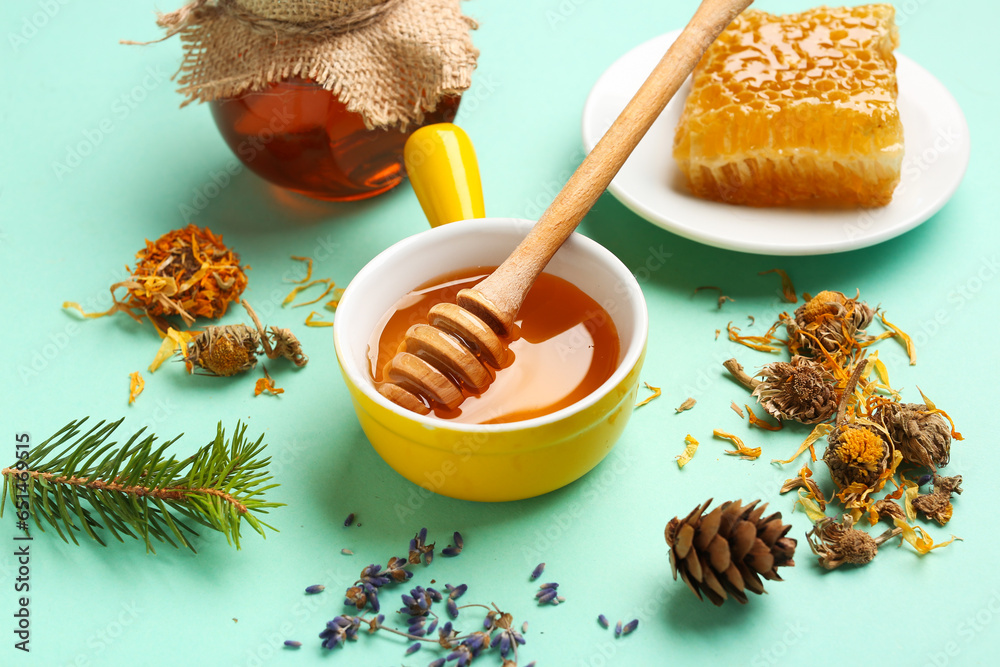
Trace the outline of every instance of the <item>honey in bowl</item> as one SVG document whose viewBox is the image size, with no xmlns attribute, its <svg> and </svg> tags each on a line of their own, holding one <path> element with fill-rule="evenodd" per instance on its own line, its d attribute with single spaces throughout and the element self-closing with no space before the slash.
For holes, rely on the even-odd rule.
<svg viewBox="0 0 1000 667">
<path fill-rule="evenodd" d="M 429 406 L 436 417 L 462 423 L 489 424 L 514 422 L 547 415 L 577 402 L 601 386 L 618 367 L 620 352 L 619 336 L 611 317 L 600 305 L 581 290 L 564 279 L 543 272 L 529 291 L 519 312 L 511 338 L 504 341 L 508 346 L 508 357 L 488 388 L 480 396 L 464 391 L 466 398 L 457 409 L 449 410 L 437 405 Z M 429 310 L 438 303 L 454 303 L 459 290 L 473 287 L 493 272 L 495 267 L 476 267 L 443 275 L 411 291 L 390 308 L 373 331 L 368 347 L 369 369 L 374 382 L 383 382 L 385 367 L 398 351 L 408 328 L 414 324 L 427 322 Z"/>
</svg>

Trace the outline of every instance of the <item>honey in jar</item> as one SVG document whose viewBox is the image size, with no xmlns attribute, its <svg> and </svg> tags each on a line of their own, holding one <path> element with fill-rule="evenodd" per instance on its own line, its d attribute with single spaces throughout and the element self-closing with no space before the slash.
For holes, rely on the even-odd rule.
<svg viewBox="0 0 1000 667">
<path fill-rule="evenodd" d="M 545 415 L 571 405 L 596 390 L 612 375 L 619 363 L 620 343 L 618 334 L 610 315 L 595 301 L 568 281 L 544 272 L 538 278 L 527 295 L 517 317 L 512 336 L 504 342 L 509 346 L 507 358 L 502 368 L 495 371 L 495 379 L 481 395 L 466 393 L 466 399 L 454 411 L 431 405 L 434 416 L 456 422 L 482 424 L 515 422 Z M 440 302 L 454 303 L 459 290 L 473 287 L 493 272 L 495 267 L 477 267 L 440 276 L 405 295 L 385 314 L 373 332 L 368 345 L 369 369 L 374 382 L 383 382 L 386 366 L 398 351 L 408 328 L 414 324 L 427 322 L 429 309 Z"/>
<path fill-rule="evenodd" d="M 309 80 L 292 79 L 271 84 L 263 91 L 246 93 L 234 98 L 215 100 L 210 103 L 215 122 L 228 145 L 242 162 L 258 175 L 272 183 L 314 198 L 336 201 L 351 201 L 375 196 L 398 185 L 404 177 L 403 150 L 407 138 L 422 125 L 411 124 L 405 132 L 395 128 L 367 129 L 360 114 L 352 112 L 330 91 Z M 450 122 L 457 112 L 460 96 L 450 95 L 442 98 L 435 111 L 424 114 L 424 124 Z"/>
</svg>

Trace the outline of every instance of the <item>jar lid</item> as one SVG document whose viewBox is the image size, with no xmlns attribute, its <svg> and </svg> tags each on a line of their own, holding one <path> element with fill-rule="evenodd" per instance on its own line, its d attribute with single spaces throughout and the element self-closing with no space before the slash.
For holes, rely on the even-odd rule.
<svg viewBox="0 0 1000 667">
<path fill-rule="evenodd" d="M 293 77 L 308 78 L 336 94 L 349 111 L 361 114 L 368 128 L 421 124 L 425 112 L 433 111 L 442 97 L 467 90 L 478 55 L 469 33 L 478 23 L 462 14 L 458 0 L 197 0 L 176 11 L 158 16 L 157 23 L 169 31 L 164 39 L 179 33 L 185 50 L 177 81 L 186 103 L 227 98 L 266 88 L 269 84 Z"/>
</svg>

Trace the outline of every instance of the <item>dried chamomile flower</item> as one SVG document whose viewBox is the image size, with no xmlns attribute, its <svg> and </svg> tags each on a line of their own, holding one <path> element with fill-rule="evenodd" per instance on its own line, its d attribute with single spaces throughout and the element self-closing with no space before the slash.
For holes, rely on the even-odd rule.
<svg viewBox="0 0 1000 667">
<path fill-rule="evenodd" d="M 222 376 L 230 376 L 255 368 L 260 340 L 259 334 L 245 325 L 209 326 L 201 333 L 194 337 L 188 345 L 184 358 L 186 362 L 207 371 L 211 374 Z"/>
<path fill-rule="evenodd" d="M 834 569 L 845 563 L 864 565 L 872 561 L 878 551 L 878 547 L 889 539 L 902 533 L 898 528 L 887 531 L 877 538 L 872 538 L 868 533 L 854 528 L 854 520 L 850 514 L 844 514 L 842 524 L 829 517 L 821 519 L 806 535 L 811 549 L 819 558 L 820 564 L 827 569 Z"/>
<path fill-rule="evenodd" d="M 926 518 L 934 520 L 943 526 L 950 520 L 953 512 L 951 497 L 953 493 L 962 494 L 962 479 L 961 475 L 946 477 L 935 474 L 933 478 L 934 489 L 931 493 L 917 496 L 912 501 L 913 508 L 923 514 Z"/>
<path fill-rule="evenodd" d="M 904 460 L 936 471 L 938 467 L 943 467 L 949 462 L 952 437 L 951 425 L 940 412 L 934 411 L 924 404 L 902 403 L 887 401 L 880 401 L 873 414 L 873 419 L 885 428 L 897 450 L 901 453 Z"/>
<path fill-rule="evenodd" d="M 850 299 L 838 291 L 822 291 L 794 311 L 794 317 L 785 320 L 786 329 L 789 336 L 789 350 L 794 354 L 804 353 L 813 356 L 822 355 L 820 348 L 836 356 L 848 352 L 858 343 L 870 339 L 863 332 L 875 317 L 875 311 L 866 303 L 858 300 L 858 296 Z"/>
<path fill-rule="evenodd" d="M 836 411 L 839 398 L 837 394 L 833 376 L 821 363 L 802 356 L 793 356 L 790 362 L 776 362 L 765 365 L 757 374 L 761 379 L 751 393 L 770 415 L 779 420 L 791 419 L 806 424 L 815 424 L 829 420 Z"/>
<path fill-rule="evenodd" d="M 674 578 L 678 575 L 701 600 L 703 594 L 717 607 L 730 597 L 741 603 L 747 603 L 747 591 L 757 594 L 765 593 L 761 578 L 781 582 L 776 568 L 795 565 L 793 558 L 797 540 L 785 536 L 792 526 L 782 523 L 780 512 L 763 517 L 766 506 L 757 501 L 744 505 L 739 501 L 723 503 L 708 513 L 703 514 L 711 503 L 711 499 L 697 507 L 683 519 L 675 517 L 666 526 L 665 539 L 670 549 L 670 560 Z"/>
</svg>

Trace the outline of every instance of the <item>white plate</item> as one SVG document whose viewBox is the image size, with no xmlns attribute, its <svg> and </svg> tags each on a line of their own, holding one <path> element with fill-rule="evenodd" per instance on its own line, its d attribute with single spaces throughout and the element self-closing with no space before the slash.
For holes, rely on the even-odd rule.
<svg viewBox="0 0 1000 667">
<path fill-rule="evenodd" d="M 916 227 L 942 208 L 960 184 L 970 157 L 969 131 L 963 113 L 954 98 L 936 78 L 904 55 L 897 54 L 898 104 L 904 128 L 905 150 L 901 181 L 890 204 L 879 209 L 817 210 L 742 207 L 697 199 L 688 192 L 672 156 L 673 135 L 690 87 L 690 79 L 681 87 L 608 188 L 626 207 L 653 223 L 686 238 L 725 249 L 773 255 L 812 255 L 847 251 L 880 243 Z M 675 30 L 641 44 L 617 60 L 596 82 L 585 104 L 582 122 L 584 147 L 591 150 L 680 32 Z"/>
</svg>

